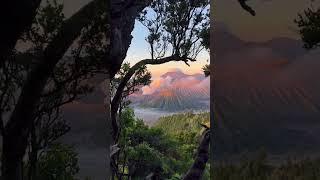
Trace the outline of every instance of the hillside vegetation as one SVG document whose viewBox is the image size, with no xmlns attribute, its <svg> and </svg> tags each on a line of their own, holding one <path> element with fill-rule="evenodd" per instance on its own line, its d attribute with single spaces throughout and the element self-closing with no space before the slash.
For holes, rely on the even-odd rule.
<svg viewBox="0 0 320 180">
<path fill-rule="evenodd" d="M 132 109 L 127 109 L 121 114 L 122 129 L 120 137 L 119 145 L 121 149 L 118 159 L 119 165 L 118 167 L 121 171 L 123 175 L 122 179 L 142 179 L 152 173 L 157 173 L 161 178 L 166 179 L 177 180 L 181 179 L 194 162 L 194 156 L 199 143 L 200 137 L 203 127 L 200 126 L 200 123 L 209 123 L 209 113 L 201 113 L 199 114 L 187 113 L 169 116 L 161 118 L 155 126 L 152 127 L 146 126 L 142 120 L 136 118 Z M 203 176 L 203 180 L 209 180 L 209 164 Z"/>
<path fill-rule="evenodd" d="M 184 113 L 176 114 L 162 117 L 155 123 L 154 127 L 156 127 L 165 130 L 167 134 L 173 135 L 177 135 L 180 133 L 192 132 L 198 135 L 200 135 L 203 129 L 204 128 L 200 125 L 203 124 L 209 125 L 210 119 L 210 117 L 209 112 L 197 113 L 188 112 Z"/>
</svg>

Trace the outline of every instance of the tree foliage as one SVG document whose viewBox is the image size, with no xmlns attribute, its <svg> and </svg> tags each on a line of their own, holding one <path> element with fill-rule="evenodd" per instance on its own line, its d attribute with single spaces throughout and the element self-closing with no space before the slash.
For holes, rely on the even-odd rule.
<svg viewBox="0 0 320 180">
<path fill-rule="evenodd" d="M 119 172 L 118 173 L 124 180 L 130 177 L 138 179 L 143 179 L 149 175 L 151 175 L 166 179 L 181 179 L 193 163 L 194 154 L 196 151 L 201 132 L 201 126 L 197 124 L 201 121 L 207 121 L 210 119 L 206 119 L 207 115 L 195 115 L 181 114 L 182 119 L 188 119 L 187 123 L 181 119 L 181 125 L 177 124 L 174 128 L 166 128 L 171 122 L 170 118 L 174 118 L 177 116 L 171 117 L 163 118 L 160 124 L 153 127 L 149 127 L 142 122 L 144 121 L 137 119 L 134 115 L 133 110 L 129 109 L 125 109 L 121 115 L 122 129 L 119 140 L 119 145 L 120 149 L 117 162 Z M 203 179 L 209 179 L 208 168 Z M 194 124 L 186 128 L 186 125 L 191 122 Z"/>
<path fill-rule="evenodd" d="M 27 126 L 31 128 L 28 133 L 28 173 L 32 173 L 27 177 L 31 180 L 36 173 L 37 161 L 40 153 L 49 146 L 70 130 L 70 128 L 65 119 L 60 116 L 60 110 L 63 105 L 71 102 L 84 96 L 92 90 L 93 86 L 88 82 L 92 77 L 98 73 L 105 73 L 105 67 L 102 58 L 106 50 L 106 40 L 105 35 L 107 24 L 104 22 L 106 17 L 105 9 L 101 8 L 96 9 L 97 14 L 93 16 L 91 21 L 83 27 L 79 28 L 80 36 L 75 38 L 75 43 L 71 44 L 69 48 L 64 51 L 54 66 L 45 73 L 49 73 L 45 80 L 39 96 L 29 95 L 25 98 L 38 99 L 38 102 L 28 102 L 28 104 L 23 104 L 21 108 L 29 108 L 29 104 L 35 107 L 29 112 L 31 117 L 27 116 L 23 118 L 31 118 L 31 123 Z M 30 82 L 33 73 L 38 70 L 42 72 L 41 66 L 47 67 L 46 60 L 59 57 L 48 55 L 48 51 L 51 53 L 57 49 L 48 50 L 50 46 L 60 40 L 59 35 L 68 23 L 62 12 L 63 6 L 59 1 L 55 0 L 53 1 L 48 1 L 38 9 L 30 29 L 24 32 L 21 39 L 27 49 L 16 50 L 12 57 L 7 58 L 0 71 L 1 77 L 5 81 L 1 81 L 0 98 L 1 106 L 0 110 L 2 135 L 7 138 L 4 134 L 8 119 L 2 119 L 5 113 L 10 114 L 18 106 L 16 102 L 24 96 L 25 87 L 29 85 L 37 87 L 42 82 Z M 15 149 L 10 152 L 15 152 Z"/>
<path fill-rule="evenodd" d="M 65 119 L 60 116 L 60 110 L 63 105 L 71 102 L 82 97 L 91 91 L 93 87 L 87 81 L 96 74 L 103 71 L 103 66 L 101 66 L 101 57 L 99 57 L 100 50 L 105 48 L 101 42 L 103 41 L 97 39 L 102 37 L 104 25 L 99 18 L 104 18 L 99 16 L 93 22 L 83 29 L 82 35 L 79 37 L 78 44 L 70 47 L 70 54 L 57 63 L 45 86 L 36 110 L 31 129 L 29 140 L 29 144 L 28 163 L 29 167 L 28 171 L 29 175 L 28 179 L 33 179 L 37 172 L 38 155 L 45 149 L 69 131 L 70 128 Z M 37 66 L 45 50 L 55 37 L 59 31 L 65 18 L 62 12 L 63 8 L 62 4 L 56 1 L 47 1 L 46 5 L 40 7 L 32 25 L 30 30 L 26 32 L 23 37 L 24 42 L 31 46 L 24 52 L 20 54 L 27 54 L 32 57 L 32 61 L 23 63 L 26 72 L 28 73 Z"/>
<path fill-rule="evenodd" d="M 151 3 L 150 8 L 145 9 L 140 15 L 138 19 L 148 30 L 150 34 L 145 38 L 150 47 L 151 57 L 153 59 L 162 58 L 169 54 L 191 59 L 195 59 L 199 53 L 203 48 L 201 40 L 204 30 L 207 30 L 209 26 L 209 0 L 191 1 L 181 0 L 177 1 L 163 0 L 156 0 Z"/>
<path fill-rule="evenodd" d="M 297 18 L 294 21 L 297 25 L 299 29 L 299 32 L 304 43 L 304 47 L 307 49 L 312 49 L 316 48 L 320 46 L 320 9 L 308 8 L 302 13 L 299 13 Z"/>
<path fill-rule="evenodd" d="M 76 180 L 75 174 L 76 175 L 77 174 L 79 170 L 77 153 L 75 151 L 71 146 L 69 146 L 61 144 L 54 144 L 48 149 L 40 156 L 39 163 L 39 171 L 38 178 L 40 179 L 55 180 L 59 179 L 60 180 Z"/>
<path fill-rule="evenodd" d="M 120 114 L 121 110 L 127 107 L 130 103 L 128 99 L 129 96 L 134 93 L 138 91 L 143 86 L 149 85 L 151 82 L 151 74 L 148 70 L 146 66 L 144 65 L 139 68 L 126 84 L 121 96 L 121 103 L 119 109 Z M 114 97 L 116 93 L 118 87 L 125 75 L 127 74 L 131 67 L 129 62 L 127 62 L 122 64 L 121 68 L 114 77 L 111 82 L 111 96 Z"/>
</svg>

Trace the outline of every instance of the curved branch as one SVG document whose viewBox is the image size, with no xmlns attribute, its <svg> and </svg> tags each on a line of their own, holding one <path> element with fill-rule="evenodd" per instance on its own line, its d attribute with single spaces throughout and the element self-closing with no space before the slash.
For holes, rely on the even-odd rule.
<svg viewBox="0 0 320 180">
<path fill-rule="evenodd" d="M 256 14 L 254 10 L 248 5 L 247 5 L 246 1 L 248 0 L 238 0 L 242 8 L 247 11 L 253 16 L 257 15 Z"/>
<path fill-rule="evenodd" d="M 188 57 L 181 57 L 176 55 L 172 55 L 164 58 L 156 59 L 145 59 L 140 61 L 130 68 L 126 75 L 125 75 L 121 81 L 113 98 L 111 104 L 111 115 L 113 130 L 113 134 L 116 140 L 117 139 L 118 127 L 118 126 L 116 118 L 117 113 L 121 100 L 122 94 L 126 86 L 126 85 L 131 78 L 139 68 L 145 65 L 153 65 L 162 64 L 173 61 L 181 61 L 185 62 L 189 66 L 188 61 L 194 61 L 196 60 Z"/>
</svg>

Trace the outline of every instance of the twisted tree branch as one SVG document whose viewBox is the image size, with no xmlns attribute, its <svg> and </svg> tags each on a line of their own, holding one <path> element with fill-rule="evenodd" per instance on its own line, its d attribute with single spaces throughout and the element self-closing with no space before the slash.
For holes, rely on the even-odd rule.
<svg viewBox="0 0 320 180">
<path fill-rule="evenodd" d="M 248 12 L 253 16 L 257 15 L 256 14 L 254 10 L 248 5 L 247 5 L 246 1 L 248 0 L 238 0 L 242 8 Z"/>
<path fill-rule="evenodd" d="M 181 57 L 177 55 L 173 55 L 164 58 L 156 59 L 145 59 L 140 61 L 130 68 L 126 75 L 125 75 L 121 81 L 113 98 L 111 104 L 111 114 L 112 124 L 114 132 L 114 138 L 117 139 L 118 133 L 117 111 L 118 111 L 121 100 L 122 95 L 127 83 L 139 68 L 145 65 L 155 65 L 162 64 L 173 61 L 182 61 L 186 63 L 189 66 L 188 61 L 195 61 L 197 60 L 187 57 Z"/>
</svg>

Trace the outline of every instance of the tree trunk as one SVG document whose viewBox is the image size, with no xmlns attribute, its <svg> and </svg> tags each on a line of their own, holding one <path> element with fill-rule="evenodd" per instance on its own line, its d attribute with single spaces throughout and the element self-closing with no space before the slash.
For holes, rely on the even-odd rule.
<svg viewBox="0 0 320 180">
<path fill-rule="evenodd" d="M 37 169 L 38 153 L 37 139 L 35 129 L 35 124 L 33 123 L 31 131 L 31 150 L 29 154 L 29 162 L 28 175 L 28 179 L 31 180 L 36 180 L 37 173 Z"/>
<path fill-rule="evenodd" d="M 56 36 L 48 46 L 44 52 L 44 56 L 42 60 L 31 72 L 28 76 L 26 81 L 22 89 L 21 94 L 14 109 L 10 118 L 5 127 L 3 139 L 2 175 L 5 180 L 19 180 L 23 177 L 20 176 L 21 169 L 20 165 L 26 150 L 31 124 L 33 120 L 35 111 L 37 104 L 41 97 L 41 94 L 51 73 L 56 65 L 74 41 L 81 33 L 82 28 L 91 23 L 92 19 L 98 12 L 102 4 L 105 4 L 105 0 L 93 0 L 75 14 L 63 23 L 61 29 Z"/>
<path fill-rule="evenodd" d="M 211 75 L 210 77 L 210 122 L 210 130 L 211 132 L 215 132 L 213 129 L 213 127 L 215 127 L 217 119 L 215 119 L 215 113 L 216 115 L 215 107 L 214 84 L 215 86 L 214 77 L 213 79 Z M 211 74 L 214 72 L 215 72 L 214 65 L 215 55 L 213 50 L 216 44 L 214 42 L 213 44 L 214 30 L 215 28 L 210 28 L 210 32 L 209 41 L 211 51 L 210 52 L 210 59 L 209 70 Z M 214 153 L 214 133 L 210 133 L 210 140 L 211 138 L 210 145 L 210 153 L 209 151 L 210 157 L 210 177 L 213 177 L 213 173 Z M 210 27 L 214 27 L 214 22 L 213 20 L 215 15 L 213 14 L 215 13 L 210 13 L 210 19 L 211 19 L 210 23 Z M 214 12 L 214 6 L 211 6 L 210 9 L 211 12 Z"/>
<path fill-rule="evenodd" d="M 110 109 L 111 101 L 111 83 L 110 85 L 111 79 L 109 74 L 107 74 L 106 77 L 106 95 L 105 99 L 106 117 L 106 139 L 107 157 L 106 166 L 107 178 L 106 178 L 107 180 L 111 179 L 112 175 L 111 166 L 111 161 L 110 156 L 111 152 L 110 150 L 111 146 L 113 143 L 112 131 L 111 116 L 111 107 Z"/>
<path fill-rule="evenodd" d="M 21 180 L 22 178 L 23 171 L 22 170 L 22 162 L 20 158 L 21 154 L 21 149 L 22 149 L 18 142 L 11 141 L 10 138 L 5 138 L 5 136 L 4 135 L 3 142 L 2 162 L 2 167 L 1 165 L 2 171 L 2 179 L 5 180 Z M 19 149 L 19 151 L 18 151 L 15 149 Z M 22 157 L 24 153 L 23 151 L 22 155 Z"/>
<path fill-rule="evenodd" d="M 36 179 L 37 173 L 37 165 L 38 157 L 37 159 L 38 153 L 38 151 L 36 150 L 32 150 L 30 153 L 29 164 L 30 162 L 28 170 L 28 179 L 31 180 L 36 180 L 37 178 Z"/>
<path fill-rule="evenodd" d="M 207 161 L 208 161 L 209 157 L 209 150 L 210 138 L 210 134 L 211 134 L 209 129 L 208 129 L 204 131 L 202 139 L 199 145 L 196 157 L 194 162 L 192 166 L 186 174 L 183 179 L 184 180 L 198 180 L 202 179 L 203 173 L 205 169 Z"/>
</svg>

